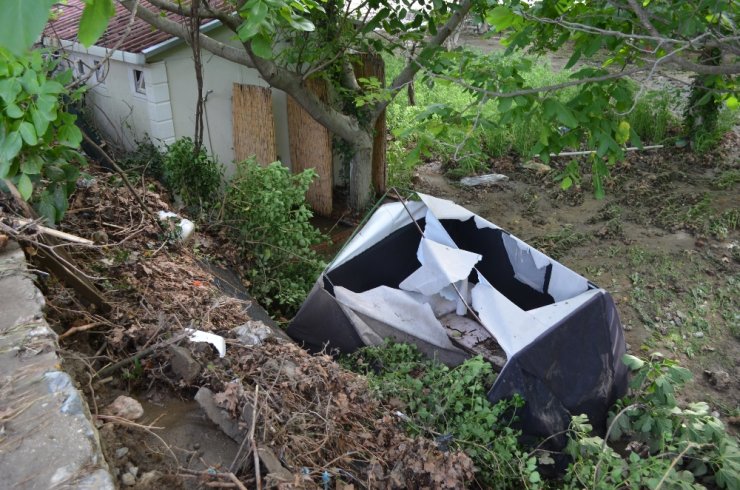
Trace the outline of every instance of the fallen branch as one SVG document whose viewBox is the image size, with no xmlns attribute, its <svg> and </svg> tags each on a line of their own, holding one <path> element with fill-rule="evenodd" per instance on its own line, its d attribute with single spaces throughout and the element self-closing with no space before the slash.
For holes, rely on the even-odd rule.
<svg viewBox="0 0 740 490">
<path fill-rule="evenodd" d="M 261 490 L 260 458 L 255 438 L 255 430 L 259 404 L 258 402 L 259 392 L 259 384 L 255 384 L 255 396 L 249 438 L 253 454 L 255 472 L 256 486 L 257 490 Z"/>
<path fill-rule="evenodd" d="M 548 156 L 552 157 L 579 156 L 593 154 L 598 152 L 595 150 L 585 150 L 581 151 L 569 151 L 558 153 L 552 153 Z M 648 145 L 650 146 L 636 147 L 627 147 L 622 149 L 623 151 L 628 152 L 644 150 L 648 150 L 659 149 L 664 148 L 664 145 Z"/>
<path fill-rule="evenodd" d="M 229 480 L 233 486 L 226 486 L 220 485 L 224 488 L 238 488 L 241 490 L 247 490 L 247 488 L 236 476 L 233 472 L 217 472 L 210 468 L 206 470 L 200 471 L 193 470 L 183 467 L 179 467 L 178 472 L 190 475 L 204 477 L 220 478 Z M 221 483 L 219 482 L 206 482 L 206 486 L 214 487 L 219 485 L 209 485 L 209 483 Z"/>
<path fill-rule="evenodd" d="M 79 332 L 86 331 L 101 325 L 105 322 L 95 322 L 71 328 L 59 336 L 57 340 L 61 340 Z"/>
<path fill-rule="evenodd" d="M 189 336 L 191 333 L 185 332 L 170 339 L 154 345 L 148 348 L 144 349 L 125 359 L 102 369 L 95 373 L 94 378 L 101 378 L 117 371 L 122 368 L 134 363 L 138 360 L 151 354 L 157 350 L 179 341 Z"/>
<path fill-rule="evenodd" d="M 41 225 L 34 220 L 22 218 L 15 218 L 14 221 L 23 227 L 31 227 L 41 233 L 74 243 L 85 245 L 94 245 L 94 241 L 64 232 Z"/>
</svg>

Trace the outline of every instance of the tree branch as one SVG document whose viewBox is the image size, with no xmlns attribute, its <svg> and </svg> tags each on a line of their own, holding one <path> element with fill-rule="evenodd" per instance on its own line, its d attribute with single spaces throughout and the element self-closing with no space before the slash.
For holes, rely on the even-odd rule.
<svg viewBox="0 0 740 490">
<path fill-rule="evenodd" d="M 373 122 L 379 116 L 401 89 L 411 82 L 421 68 L 420 60 L 428 56 L 441 47 L 444 42 L 460 24 L 470 10 L 473 4 L 472 0 L 461 0 L 458 9 L 454 12 L 443 26 L 438 29 L 437 33 L 426 42 L 424 47 L 417 56 L 411 59 L 404 68 L 390 85 L 389 88 L 391 95 L 389 100 L 377 102 L 371 113 Z"/>
<path fill-rule="evenodd" d="M 740 73 L 740 64 L 710 65 L 706 65 L 695 63 L 680 57 L 675 57 L 672 62 L 685 69 L 701 75 L 731 75 Z M 651 22 L 647 12 L 642 8 L 636 0 L 626 0 L 630 7 L 641 23 L 650 34 L 656 37 L 662 37 L 656 28 Z M 666 43 L 671 45 L 680 44 L 675 40 L 664 38 Z"/>
</svg>

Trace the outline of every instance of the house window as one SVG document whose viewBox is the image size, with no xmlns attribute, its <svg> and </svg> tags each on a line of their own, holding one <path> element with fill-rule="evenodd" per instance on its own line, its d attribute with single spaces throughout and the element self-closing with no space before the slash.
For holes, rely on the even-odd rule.
<svg viewBox="0 0 740 490">
<path fill-rule="evenodd" d="M 85 65 L 83 61 L 81 60 L 77 60 L 76 66 L 78 75 L 81 76 L 85 75 Z"/>
<path fill-rule="evenodd" d="M 142 70 L 133 69 L 134 81 L 134 87 L 136 92 L 140 94 L 146 94 L 146 87 L 144 73 Z"/>
<path fill-rule="evenodd" d="M 101 63 L 97 62 L 95 63 L 95 67 L 96 81 L 99 83 L 104 83 L 107 74 L 106 65 L 105 63 Z"/>
</svg>

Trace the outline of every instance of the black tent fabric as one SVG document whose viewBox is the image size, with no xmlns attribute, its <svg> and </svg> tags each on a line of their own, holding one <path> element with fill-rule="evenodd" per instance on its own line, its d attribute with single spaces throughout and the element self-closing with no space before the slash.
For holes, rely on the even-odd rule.
<svg viewBox="0 0 740 490">
<path fill-rule="evenodd" d="M 286 332 L 309 350 L 350 353 L 365 345 L 377 345 L 387 338 L 415 342 L 424 353 L 454 366 L 473 354 L 458 342 L 451 342 L 443 319 L 456 315 L 480 320 L 478 335 L 491 336 L 506 353 L 505 365 L 487 395 L 492 403 L 519 394 L 526 402 L 520 414 L 522 433 L 533 438 L 548 437 L 566 430 L 572 415 L 586 414 L 596 430 L 604 432 L 609 407 L 627 391 L 627 370 L 621 361 L 626 349 L 621 324 L 610 294 L 495 225 L 449 201 L 419 194 L 420 200 L 382 205 L 323 273 Z"/>
</svg>

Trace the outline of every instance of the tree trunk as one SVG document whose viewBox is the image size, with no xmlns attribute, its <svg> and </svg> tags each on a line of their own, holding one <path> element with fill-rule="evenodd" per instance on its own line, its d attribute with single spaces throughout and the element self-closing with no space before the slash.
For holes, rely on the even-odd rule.
<svg viewBox="0 0 740 490">
<path fill-rule="evenodd" d="M 352 210 L 356 212 L 361 212 L 369 206 L 373 197 L 372 176 L 373 139 L 371 132 L 366 132 L 355 140 L 349 142 L 354 152 L 350 162 L 350 178 L 349 205 Z"/>
</svg>

